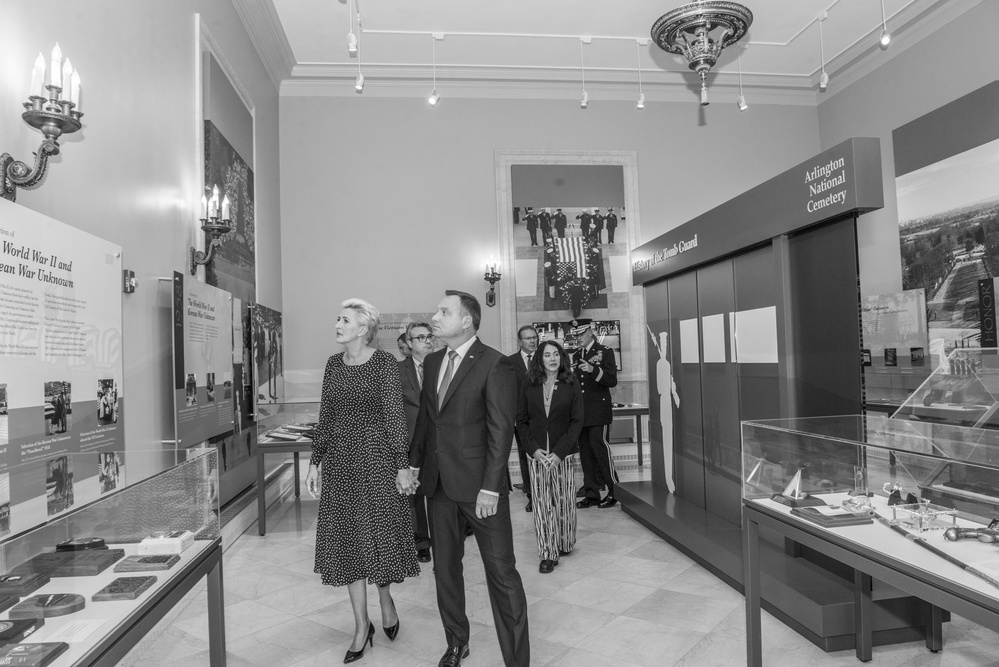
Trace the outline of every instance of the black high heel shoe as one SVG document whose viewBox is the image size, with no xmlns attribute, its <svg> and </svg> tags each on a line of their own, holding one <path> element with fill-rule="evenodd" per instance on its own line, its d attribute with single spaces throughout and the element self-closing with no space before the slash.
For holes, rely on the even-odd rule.
<svg viewBox="0 0 999 667">
<path fill-rule="evenodd" d="M 373 636 L 375 632 L 375 627 L 369 620 L 369 629 L 366 637 L 359 651 L 347 650 L 344 660 L 344 664 L 353 662 L 363 657 L 365 649 L 365 644 L 369 644 L 373 649 Z"/>
<path fill-rule="evenodd" d="M 400 626 L 399 620 L 397 620 L 396 624 L 390 627 L 383 627 L 383 631 L 390 641 L 394 641 L 398 633 Z"/>
</svg>

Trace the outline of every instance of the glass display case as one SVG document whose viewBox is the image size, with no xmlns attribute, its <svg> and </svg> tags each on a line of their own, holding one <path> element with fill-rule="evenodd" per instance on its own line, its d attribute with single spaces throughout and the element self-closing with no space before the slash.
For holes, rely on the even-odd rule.
<svg viewBox="0 0 999 667">
<path fill-rule="evenodd" d="M 256 424 L 258 443 L 290 442 L 303 441 L 311 442 L 311 437 L 318 419 L 320 403 L 316 402 L 261 404 L 257 406 Z"/>
<path fill-rule="evenodd" d="M 792 516 L 822 528 L 862 550 L 896 560 L 957 585 L 972 587 L 994 602 L 999 602 L 999 476 L 999 431 L 880 416 L 839 416 L 742 422 L 743 455 L 743 492 L 745 505 L 779 516 Z"/>
<path fill-rule="evenodd" d="M 38 479 L 39 495 L 25 498 L 9 497 L 0 510 L 9 533 L 0 544 L 0 664 L 50 664 L 54 666 L 112 664 L 152 626 L 143 624 L 163 614 L 151 611 L 166 599 L 168 608 L 199 579 L 214 571 L 221 587 L 217 452 L 213 449 L 70 454 L 12 467 L 5 474 Z M 221 618 L 221 598 L 216 615 Z"/>
<path fill-rule="evenodd" d="M 896 418 L 974 427 L 999 429 L 999 351 L 995 348 L 968 348 L 953 350 L 940 366 L 909 396 L 892 416 Z"/>
</svg>

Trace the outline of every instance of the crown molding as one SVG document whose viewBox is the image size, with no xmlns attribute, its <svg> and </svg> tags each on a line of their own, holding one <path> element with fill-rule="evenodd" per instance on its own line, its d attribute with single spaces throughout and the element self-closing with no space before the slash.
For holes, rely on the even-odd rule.
<svg viewBox="0 0 999 667">
<path fill-rule="evenodd" d="M 261 59 L 274 88 L 279 91 L 284 80 L 291 76 L 292 70 L 297 62 L 275 8 L 271 0 L 232 0 L 233 5 L 253 45 Z"/>
</svg>

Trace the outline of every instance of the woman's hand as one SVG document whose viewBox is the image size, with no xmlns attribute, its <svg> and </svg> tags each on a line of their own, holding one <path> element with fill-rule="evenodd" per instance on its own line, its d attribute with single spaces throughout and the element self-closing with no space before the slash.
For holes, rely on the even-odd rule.
<svg viewBox="0 0 999 667">
<path fill-rule="evenodd" d="M 560 464 L 562 460 L 558 455 L 552 452 L 549 457 L 549 461 L 551 465 L 556 466 Z"/>
<path fill-rule="evenodd" d="M 320 490 L 319 473 L 318 467 L 310 464 L 308 471 L 306 482 L 306 486 L 307 490 L 312 497 L 316 498 Z"/>
<path fill-rule="evenodd" d="M 547 464 L 547 454 L 544 450 L 539 449 L 534 452 L 533 457 L 538 462 Z"/>
</svg>

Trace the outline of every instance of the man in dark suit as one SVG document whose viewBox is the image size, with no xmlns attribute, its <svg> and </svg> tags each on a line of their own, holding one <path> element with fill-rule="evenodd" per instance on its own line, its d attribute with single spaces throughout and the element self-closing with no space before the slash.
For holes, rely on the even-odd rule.
<svg viewBox="0 0 999 667">
<path fill-rule="evenodd" d="M 580 461 L 584 476 L 584 497 L 576 504 L 580 509 L 597 505 L 601 508 L 613 507 L 617 502 L 614 496 L 614 472 L 610 449 L 604 438 L 605 429 L 613 420 L 610 389 L 618 384 L 614 351 L 596 342 L 591 325 L 587 322 L 576 327 L 571 332 L 577 339 L 579 345 L 576 355 L 575 373 L 582 389 L 584 410 L 583 429 L 580 439 Z"/>
<path fill-rule="evenodd" d="M 537 232 L 539 221 L 538 215 L 534 213 L 533 209 L 527 208 L 526 225 L 531 241 L 531 246 L 538 246 Z"/>
<path fill-rule="evenodd" d="M 602 234 L 604 227 L 605 218 L 599 214 L 599 210 L 595 209 L 592 219 L 591 237 L 595 239 L 597 244 L 603 244 Z"/>
<path fill-rule="evenodd" d="M 607 231 L 609 244 L 613 245 L 615 241 L 615 233 L 618 222 L 618 218 L 614 213 L 612 208 L 608 208 L 608 212 L 604 219 L 604 223 Z"/>
<path fill-rule="evenodd" d="M 559 238 L 564 238 L 567 225 L 567 219 L 561 208 L 557 208 L 553 218 L 553 222 L 555 230 Z"/>
<path fill-rule="evenodd" d="M 590 232 L 590 227 L 592 219 L 589 209 L 584 209 L 582 213 L 576 216 L 576 219 L 580 220 L 580 228 L 582 239 L 588 239 Z"/>
<path fill-rule="evenodd" d="M 551 215 L 548 209 L 542 209 L 538 215 L 540 228 L 542 232 L 543 239 L 547 241 L 552 236 Z"/>
<path fill-rule="evenodd" d="M 539 339 L 537 331 L 530 325 L 522 325 L 518 331 L 518 351 L 508 357 L 513 363 L 517 376 L 518 394 L 522 393 L 527 382 L 527 371 L 530 361 L 538 346 Z M 529 468 L 527 459 L 526 444 L 522 442 L 519 432 L 514 432 L 518 450 L 518 456 L 523 483 L 523 489 L 527 495 L 528 499 L 525 509 L 528 513 L 533 511 Z"/>
<path fill-rule="evenodd" d="M 410 445 L 412 442 L 419 410 L 424 374 L 423 364 L 426 356 L 434 350 L 434 338 L 430 324 L 422 322 L 411 322 L 403 335 L 412 354 L 400 362 L 400 379 Z M 419 562 L 431 562 L 431 538 L 428 519 L 426 496 L 417 488 L 417 492 L 409 496 L 414 532 L 414 540 Z"/>
<path fill-rule="evenodd" d="M 416 429 L 409 456 L 411 469 L 399 471 L 397 486 L 409 492 L 417 482 L 428 498 L 433 534 L 437 599 L 448 645 L 438 667 L 457 667 L 469 653 L 469 623 L 466 614 L 462 564 L 465 521 L 471 526 L 481 554 L 500 648 L 506 666 L 527 667 L 530 663 L 527 605 L 523 585 L 515 563 L 506 470 L 516 417 L 517 381 L 512 362 L 501 353 L 476 338 L 482 312 L 474 295 L 448 289 L 433 318 L 434 332 L 448 347 L 425 357 L 425 379 Z"/>
</svg>

